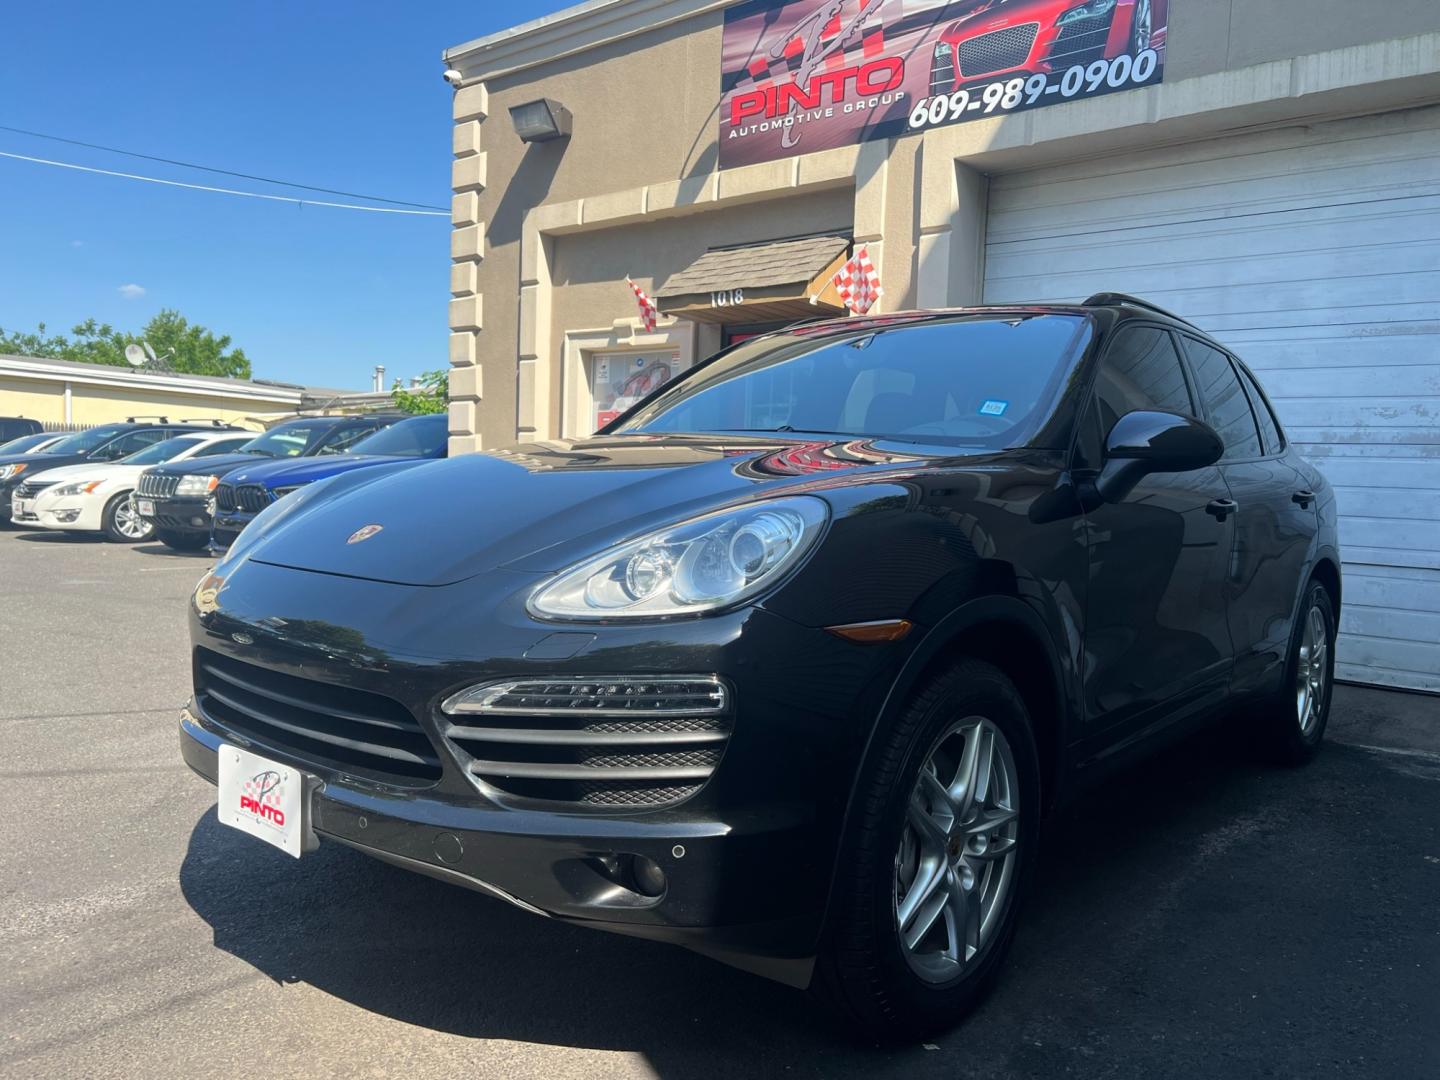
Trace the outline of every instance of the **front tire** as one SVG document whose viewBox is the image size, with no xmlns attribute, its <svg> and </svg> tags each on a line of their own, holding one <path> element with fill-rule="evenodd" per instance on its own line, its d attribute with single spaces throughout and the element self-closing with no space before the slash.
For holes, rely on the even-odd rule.
<svg viewBox="0 0 1440 1080">
<path fill-rule="evenodd" d="M 852 821 L 845 840 L 825 946 L 820 959 L 821 984 L 847 1018 L 875 1036 L 888 1040 L 918 1037 L 954 1025 L 979 1001 L 1001 968 L 1034 861 L 1040 808 L 1039 769 L 1034 737 L 1024 702 L 1007 676 L 992 665 L 968 658 L 930 679 L 878 741 L 859 781 Z"/>
<path fill-rule="evenodd" d="M 124 492 L 111 498 L 103 510 L 101 524 L 107 540 L 119 543 L 137 543 L 150 539 L 154 533 L 154 525 L 136 512 L 129 492 Z"/>
<path fill-rule="evenodd" d="M 179 532 L 171 530 L 161 529 L 157 534 L 159 540 L 166 546 L 174 550 L 184 552 L 193 552 L 203 550 L 209 542 L 208 534 Z"/>
</svg>

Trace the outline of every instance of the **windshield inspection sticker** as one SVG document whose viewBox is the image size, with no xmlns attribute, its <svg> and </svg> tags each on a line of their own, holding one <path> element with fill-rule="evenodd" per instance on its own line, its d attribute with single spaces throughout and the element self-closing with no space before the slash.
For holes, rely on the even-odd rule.
<svg viewBox="0 0 1440 1080">
<path fill-rule="evenodd" d="M 991 399 L 983 402 L 978 411 L 981 415 L 994 416 L 1000 416 L 1004 414 L 1008 407 L 1009 401 Z"/>
</svg>

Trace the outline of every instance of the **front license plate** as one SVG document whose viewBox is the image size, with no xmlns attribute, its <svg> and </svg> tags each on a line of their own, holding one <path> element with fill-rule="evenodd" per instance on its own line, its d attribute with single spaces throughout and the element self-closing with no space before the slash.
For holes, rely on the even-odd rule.
<svg viewBox="0 0 1440 1080">
<path fill-rule="evenodd" d="M 304 849 L 307 824 L 308 802 L 304 773 L 273 762 L 233 746 L 221 744 L 218 754 L 218 815 L 221 822 L 260 839 L 298 858 Z"/>
<path fill-rule="evenodd" d="M 14 498 L 11 505 L 12 517 L 23 517 L 29 515 L 32 502 Z"/>
<path fill-rule="evenodd" d="M 137 513 L 146 517 L 154 517 L 155 513 L 153 500 L 147 499 L 137 499 L 135 504 Z"/>
</svg>

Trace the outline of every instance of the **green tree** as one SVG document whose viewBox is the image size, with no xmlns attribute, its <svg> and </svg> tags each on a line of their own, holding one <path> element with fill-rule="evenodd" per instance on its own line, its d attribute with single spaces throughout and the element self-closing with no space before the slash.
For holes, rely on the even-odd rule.
<svg viewBox="0 0 1440 1080">
<path fill-rule="evenodd" d="M 217 335 L 203 326 L 191 324 L 174 309 L 162 309 L 137 333 L 125 333 L 92 318 L 73 327 L 69 338 L 59 335 L 47 336 L 45 324 L 40 323 L 36 333 L 10 333 L 0 327 L 0 352 L 126 367 L 125 350 L 128 345 L 147 342 L 170 369 L 180 373 L 245 378 L 251 376 L 251 365 L 243 350 L 232 347 L 229 335 Z"/>
<path fill-rule="evenodd" d="M 448 369 L 426 371 L 418 377 L 419 387 L 407 390 L 398 379 L 392 390 L 392 398 L 399 409 L 410 414 L 432 414 L 446 411 L 448 407 Z"/>
</svg>

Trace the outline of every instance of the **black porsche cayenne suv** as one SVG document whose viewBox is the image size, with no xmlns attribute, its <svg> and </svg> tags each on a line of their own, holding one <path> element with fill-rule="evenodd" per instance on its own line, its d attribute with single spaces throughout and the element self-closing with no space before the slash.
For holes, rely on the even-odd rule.
<svg viewBox="0 0 1440 1080">
<path fill-rule="evenodd" d="M 380 468 L 321 481 L 265 509 L 196 590 L 192 605 L 194 695 L 180 722 L 184 760 L 220 787 L 219 819 L 299 855 L 330 839 L 553 917 L 682 945 L 796 986 L 819 984 L 866 1030 L 898 1037 L 952 1024 L 982 993 L 1011 941 L 1045 812 L 1135 753 L 1226 712 L 1239 712 L 1274 759 L 1298 764 L 1314 752 L 1327 722 L 1341 584 L 1334 497 L 1320 474 L 1296 453 L 1246 365 L 1189 323 L 1135 298 L 1103 293 L 1084 303 L 910 313 L 805 324 L 741 343 L 680 376 L 591 438 L 492 450 L 398 472 Z"/>
</svg>

